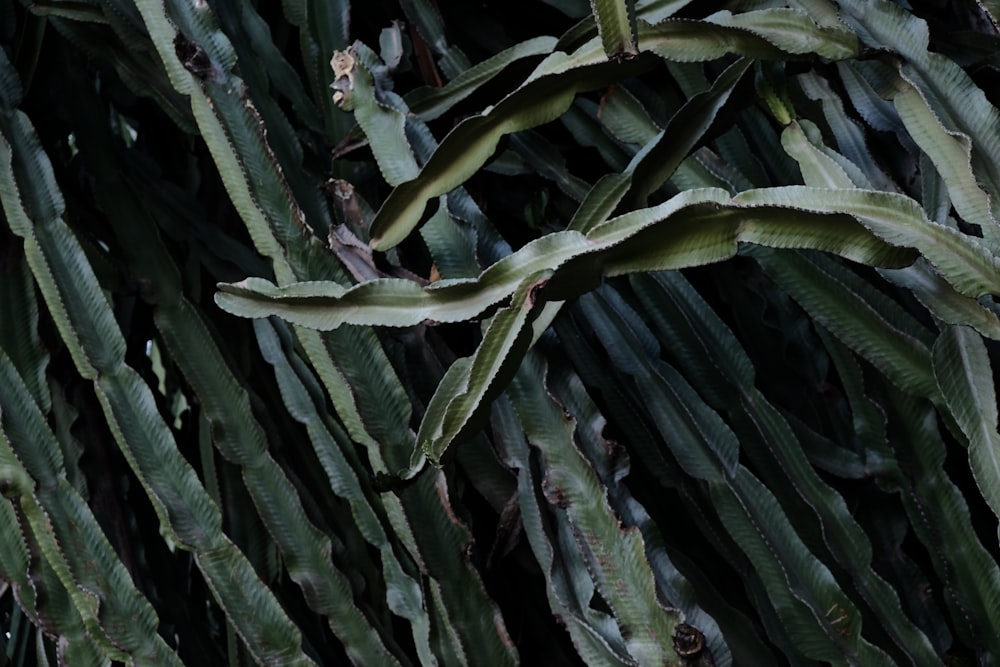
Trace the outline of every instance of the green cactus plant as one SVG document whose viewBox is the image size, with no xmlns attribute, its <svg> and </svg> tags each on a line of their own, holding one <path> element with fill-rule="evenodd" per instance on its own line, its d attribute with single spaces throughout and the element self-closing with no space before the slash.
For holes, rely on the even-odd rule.
<svg viewBox="0 0 1000 667">
<path fill-rule="evenodd" d="M 334 2 L 0 0 L 0 562 L 0 664 L 371 665 L 880 665 L 991 664 L 1000 653 L 1000 441 L 993 358 L 1000 335 L 999 114 L 995 97 L 997 4 L 833 0 L 716 2 L 544 0 L 530 3 Z"/>
</svg>

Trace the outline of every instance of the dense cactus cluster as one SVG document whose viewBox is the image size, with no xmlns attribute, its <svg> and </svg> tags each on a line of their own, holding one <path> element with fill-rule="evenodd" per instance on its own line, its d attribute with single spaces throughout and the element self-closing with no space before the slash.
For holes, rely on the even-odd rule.
<svg viewBox="0 0 1000 667">
<path fill-rule="evenodd" d="M 350 0 L 0 0 L 0 665 L 680 665 L 991 665 L 1000 660 L 1000 438 L 993 362 L 1000 333 L 1000 114 L 996 107 L 1000 2 L 541 0 L 523 3 Z"/>
</svg>

